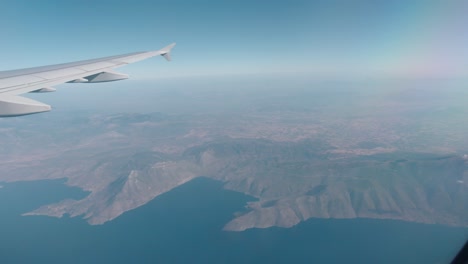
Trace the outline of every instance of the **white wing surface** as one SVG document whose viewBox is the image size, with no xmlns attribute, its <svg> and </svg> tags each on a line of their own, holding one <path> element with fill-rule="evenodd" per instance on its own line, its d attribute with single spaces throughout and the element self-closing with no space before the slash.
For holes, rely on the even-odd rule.
<svg viewBox="0 0 468 264">
<path fill-rule="evenodd" d="M 159 55 L 163 56 L 166 60 L 171 61 L 170 53 L 175 43 L 156 51 L 140 52 L 76 62 L 47 66 L 0 72 L 0 117 L 18 116 L 50 111 L 52 106 L 18 95 L 31 92 L 52 92 L 56 90 L 53 86 L 64 83 L 93 83 L 115 81 L 127 79 L 129 75 L 114 72 L 113 69 Z"/>
</svg>

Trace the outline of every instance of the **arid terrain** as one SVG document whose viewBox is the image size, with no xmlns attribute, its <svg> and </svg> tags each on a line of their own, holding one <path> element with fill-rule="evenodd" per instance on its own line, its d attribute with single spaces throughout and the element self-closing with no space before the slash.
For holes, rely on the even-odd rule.
<svg viewBox="0 0 468 264">
<path fill-rule="evenodd" d="M 290 227 L 309 218 L 379 218 L 468 227 L 468 141 L 465 136 L 468 131 L 466 92 L 455 88 L 444 93 L 434 88 L 383 88 L 378 91 L 363 85 L 344 89 L 335 84 L 332 89 L 321 88 L 325 85 L 304 85 L 299 88 L 228 89 L 222 92 L 212 89 L 179 89 L 171 93 L 164 90 L 154 93 L 154 111 L 146 113 L 89 113 L 57 110 L 46 114 L 0 120 L 0 182 L 26 181 L 67 178 L 66 184 L 88 191 L 89 195 L 81 200 L 65 200 L 55 204 L 48 204 L 24 215 L 38 215 L 83 217 L 91 224 L 102 224 L 146 203 L 158 196 L 197 177 L 207 177 L 224 182 L 225 188 L 254 196 L 257 200 L 246 205 L 245 211 L 236 213 L 224 230 L 241 231 L 249 228 Z"/>
</svg>

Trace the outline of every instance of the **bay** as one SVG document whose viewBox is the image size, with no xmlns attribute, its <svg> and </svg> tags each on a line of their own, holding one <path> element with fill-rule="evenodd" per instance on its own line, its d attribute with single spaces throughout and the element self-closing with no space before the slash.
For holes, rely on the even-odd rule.
<svg viewBox="0 0 468 264">
<path fill-rule="evenodd" d="M 126 213 L 114 220 L 103 225 L 91 226 L 82 219 L 65 217 L 60 219 L 43 216 L 20 216 L 42 205 L 68 198 L 79 199 L 85 197 L 88 193 L 65 185 L 63 180 L 7 183 L 0 190 L 0 263 L 6 263 L 344 263 L 448 263 L 468 237 L 468 229 L 390 220 L 362 219 L 311 219 L 291 228 L 252 229 L 242 232 L 222 232 L 223 226 L 232 219 L 234 213 L 244 211 L 246 202 L 253 201 L 252 197 L 223 189 L 222 183 L 200 177 L 158 197 L 146 205 Z"/>
</svg>

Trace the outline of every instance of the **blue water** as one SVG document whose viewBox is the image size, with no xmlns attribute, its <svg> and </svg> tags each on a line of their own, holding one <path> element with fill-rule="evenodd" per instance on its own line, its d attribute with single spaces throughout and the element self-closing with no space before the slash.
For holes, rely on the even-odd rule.
<svg viewBox="0 0 468 264">
<path fill-rule="evenodd" d="M 250 230 L 243 232 L 222 232 L 222 227 L 231 219 L 234 212 L 243 210 L 246 202 L 253 199 L 244 195 L 222 189 L 222 184 L 208 179 L 197 179 L 158 197 L 144 206 L 131 211 L 104 225 L 91 226 L 81 219 L 65 217 L 61 219 L 39 216 L 23 217 L 19 215 L 41 205 L 58 201 L 65 198 L 81 198 L 87 194 L 77 189 L 64 186 L 62 181 L 44 181 L 6 184 L 0 191 L 0 263 L 344 263 L 448 263 L 468 236 L 468 229 L 410 223 L 399 221 L 363 219 L 341 220 L 312 219 L 289 229 L 275 228 Z"/>
</svg>

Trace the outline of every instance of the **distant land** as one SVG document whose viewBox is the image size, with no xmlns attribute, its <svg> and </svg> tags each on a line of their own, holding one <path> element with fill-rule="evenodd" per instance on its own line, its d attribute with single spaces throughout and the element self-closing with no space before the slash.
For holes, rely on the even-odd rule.
<svg viewBox="0 0 468 264">
<path fill-rule="evenodd" d="M 24 215 L 37 215 L 82 217 L 94 225 L 111 221 L 125 212 L 144 205 L 156 197 L 198 177 L 206 177 L 222 182 L 225 188 L 255 197 L 223 227 L 227 231 L 241 231 L 252 228 L 291 227 L 310 218 L 362 218 L 395 219 L 413 222 L 468 227 L 468 143 L 466 139 L 468 108 L 460 98 L 467 93 L 459 89 L 446 90 L 444 94 L 433 88 L 370 89 L 366 86 L 346 89 L 337 84 L 321 83 L 289 88 L 226 89 L 222 91 L 204 88 L 192 89 L 158 90 L 152 95 L 155 112 L 137 113 L 95 113 L 57 110 L 48 114 L 0 120 L 0 171 L 0 182 L 28 181 L 66 178 L 66 184 L 90 192 L 84 199 L 69 199 L 53 204 L 46 204 Z"/>
</svg>

